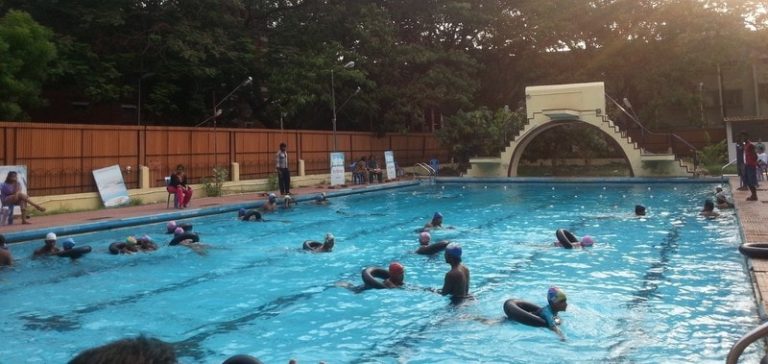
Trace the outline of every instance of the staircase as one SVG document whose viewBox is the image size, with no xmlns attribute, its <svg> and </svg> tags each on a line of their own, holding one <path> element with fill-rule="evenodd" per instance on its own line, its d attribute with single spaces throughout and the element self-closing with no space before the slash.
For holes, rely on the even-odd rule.
<svg viewBox="0 0 768 364">
<path fill-rule="evenodd" d="M 666 151 L 651 152 L 642 146 L 603 113 L 606 108 L 603 82 L 592 83 L 526 87 L 526 98 L 527 120 L 523 127 L 498 157 L 479 157 L 470 160 L 471 166 L 466 175 L 472 177 L 493 177 L 516 176 L 520 158 L 528 144 L 544 131 L 563 124 L 584 122 L 596 127 L 612 138 L 620 146 L 630 165 L 633 176 L 695 176 L 694 166 L 685 162 L 673 153 L 678 144 L 695 149 L 677 136 L 653 133 L 642 127 L 640 137 L 668 138 L 669 146 Z"/>
</svg>

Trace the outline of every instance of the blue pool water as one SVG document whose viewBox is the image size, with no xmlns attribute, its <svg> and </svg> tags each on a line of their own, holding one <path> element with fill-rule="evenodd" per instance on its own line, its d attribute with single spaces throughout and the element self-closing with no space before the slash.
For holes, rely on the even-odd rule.
<svg viewBox="0 0 768 364">
<path fill-rule="evenodd" d="M 698 217 L 699 205 L 712 194 L 712 184 L 536 184 L 484 185 L 451 184 L 408 188 L 334 198 L 330 207 L 301 204 L 295 210 L 269 215 L 273 222 L 246 223 L 235 220 L 234 213 L 187 220 L 213 248 L 206 257 L 179 247 L 163 247 L 155 253 L 115 257 L 106 253 L 107 244 L 131 234 L 150 234 L 157 240 L 168 241 L 159 224 L 75 236 L 79 244 L 93 245 L 94 252 L 75 263 L 59 258 L 32 261 L 29 257 L 40 242 L 13 245 L 17 268 L 0 272 L 0 363 L 63 363 L 84 348 L 143 333 L 175 344 L 183 363 L 217 363 L 236 353 L 251 353 L 267 363 L 283 363 L 294 357 L 303 363 L 454 363 L 458 362 L 519 363 L 645 363 L 722 362 L 734 341 L 758 324 L 754 300 L 742 257 L 736 251 L 741 237 L 732 211 L 713 221 Z M 433 232 L 433 239 L 452 239 L 464 245 L 464 261 L 473 274 L 470 289 L 476 300 L 457 307 L 423 288 L 440 287 L 448 266 L 441 257 L 429 258 L 411 253 L 418 246 L 415 229 L 426 223 L 435 211 L 442 211 L 449 229 Z M 544 305 L 549 285 L 557 285 L 568 294 L 568 311 L 561 314 L 566 341 L 561 343 L 553 332 L 503 320 L 502 303 L 513 296 Z M 357 294 L 336 285 L 340 281 L 360 283 L 360 269 L 372 265 L 384 266 L 395 259 L 406 265 L 406 281 L 412 290 L 371 290 Z M 595 237 L 597 244 L 591 249 L 565 250 L 551 246 L 557 228 Z M 332 254 L 306 254 L 299 250 L 304 239 L 321 240 L 327 231 L 336 234 L 336 248 Z M 758 362 L 762 348 L 753 345 L 744 355 L 746 362 Z M 638 219 L 631 214 L 636 203 L 648 205 L 649 216 Z"/>
</svg>

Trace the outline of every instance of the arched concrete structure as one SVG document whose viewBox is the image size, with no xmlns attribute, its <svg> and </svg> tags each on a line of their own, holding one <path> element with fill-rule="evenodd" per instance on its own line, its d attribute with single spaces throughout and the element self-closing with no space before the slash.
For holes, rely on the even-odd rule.
<svg viewBox="0 0 768 364">
<path fill-rule="evenodd" d="M 606 108 L 603 82 L 590 83 L 526 87 L 527 123 L 499 157 L 477 158 L 470 159 L 471 166 L 466 175 L 473 177 L 489 177 L 516 176 L 521 156 L 530 142 L 543 132 L 564 123 L 583 122 L 600 130 L 614 140 L 622 150 L 630 167 L 633 176 L 688 176 L 688 170 L 681 165 L 672 154 L 645 154 L 640 147 L 627 136 L 624 136 L 616 125 L 603 114 Z"/>
</svg>

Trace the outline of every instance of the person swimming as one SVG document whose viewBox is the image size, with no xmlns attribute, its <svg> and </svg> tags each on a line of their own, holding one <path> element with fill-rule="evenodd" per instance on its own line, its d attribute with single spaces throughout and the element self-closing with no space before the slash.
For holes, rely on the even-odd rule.
<svg viewBox="0 0 768 364">
<path fill-rule="evenodd" d="M 277 208 L 277 197 L 274 193 L 270 193 L 266 202 L 262 205 L 261 210 L 265 212 L 272 212 L 276 210 Z"/>
<path fill-rule="evenodd" d="M 151 237 L 146 234 L 141 237 L 137 239 L 136 238 L 138 247 L 141 251 L 152 251 L 157 250 L 158 246 L 157 245 L 151 238 Z"/>
<path fill-rule="evenodd" d="M 443 219 L 443 215 L 439 212 L 435 212 L 431 221 L 424 226 L 425 229 L 433 229 L 442 228 Z"/>
<path fill-rule="evenodd" d="M 243 221 L 253 221 L 262 222 L 264 221 L 262 217 L 261 213 L 256 210 L 252 209 L 251 210 L 247 210 L 244 208 L 240 208 L 238 211 L 238 218 Z"/>
<path fill-rule="evenodd" d="M 297 203 L 296 202 L 292 196 L 288 195 L 286 195 L 283 199 L 283 206 L 281 206 L 285 209 L 289 209 L 296 206 Z"/>
<path fill-rule="evenodd" d="M 548 327 L 552 330 L 564 341 L 565 337 L 559 327 L 560 321 L 557 313 L 566 311 L 567 307 L 566 295 L 562 290 L 554 286 L 548 289 L 547 296 L 548 305 L 538 310 L 535 314 L 540 317 L 546 322 Z"/>
<path fill-rule="evenodd" d="M 397 262 L 391 262 L 388 268 L 389 278 L 383 281 L 384 286 L 387 288 L 398 288 L 404 286 L 404 278 L 405 268 L 401 263 Z"/>
<path fill-rule="evenodd" d="M 635 205 L 635 215 L 638 216 L 645 216 L 646 214 L 646 207 L 638 204 L 639 205 Z"/>
<path fill-rule="evenodd" d="M 325 192 L 324 192 L 317 195 L 314 200 L 314 203 L 318 205 L 326 205 L 330 204 L 330 201 L 329 201 Z"/>
<path fill-rule="evenodd" d="M 713 201 L 710 199 L 706 199 L 704 203 L 704 207 L 703 208 L 698 215 L 710 218 L 714 218 L 719 216 L 719 213 L 715 212 L 714 210 L 715 206 Z"/>
<path fill-rule="evenodd" d="M 60 252 L 60 248 L 56 246 L 57 241 L 57 237 L 55 233 L 49 232 L 46 236 L 44 242 L 44 246 L 34 251 L 33 258 L 44 256 L 56 255 Z"/>
<path fill-rule="evenodd" d="M 445 248 L 444 258 L 446 263 L 450 264 L 451 270 L 445 274 L 443 287 L 437 292 L 443 295 L 450 295 L 453 303 L 459 303 L 465 299 L 471 297 L 469 294 L 470 276 L 470 272 L 468 268 L 462 264 L 462 248 L 460 244 L 452 243 Z"/>
<path fill-rule="evenodd" d="M 174 232 L 174 237 L 169 244 L 171 246 L 176 246 L 178 245 L 186 247 L 192 250 L 196 253 L 200 255 L 206 255 L 208 246 L 209 245 L 199 242 L 199 237 L 196 233 L 186 232 L 181 228 L 177 228 Z"/>
</svg>

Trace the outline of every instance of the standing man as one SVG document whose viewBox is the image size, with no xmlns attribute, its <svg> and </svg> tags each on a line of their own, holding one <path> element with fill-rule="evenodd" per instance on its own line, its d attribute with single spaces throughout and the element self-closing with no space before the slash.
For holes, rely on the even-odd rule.
<svg viewBox="0 0 768 364">
<path fill-rule="evenodd" d="M 288 156 L 286 151 L 287 145 L 284 143 L 280 143 L 280 150 L 276 154 L 276 168 L 278 175 L 278 182 L 280 190 L 280 195 L 286 195 L 290 194 L 290 172 L 288 166 Z"/>
<path fill-rule="evenodd" d="M 445 261 L 451 266 L 451 270 L 445 275 L 443 288 L 438 291 L 441 295 L 450 295 L 452 303 L 456 304 L 460 303 L 465 299 L 470 297 L 469 293 L 470 275 L 469 269 L 461 263 L 462 249 L 459 244 L 451 243 L 446 248 L 444 253 Z"/>
<path fill-rule="evenodd" d="M 744 183 L 749 189 L 751 193 L 750 197 L 747 198 L 747 201 L 757 201 L 756 189 L 757 185 L 757 156 L 754 144 L 751 143 L 748 138 L 748 134 L 744 131 L 740 133 L 742 141 L 744 153 Z"/>
<path fill-rule="evenodd" d="M 740 140 L 736 142 L 736 157 L 737 173 L 739 177 L 740 185 L 737 190 L 743 191 L 748 189 L 745 182 L 745 176 L 744 171 L 745 167 L 744 160 L 744 147 L 743 142 L 744 141 Z M 744 132 L 739 135 L 743 137 L 742 135 Z"/>
</svg>

